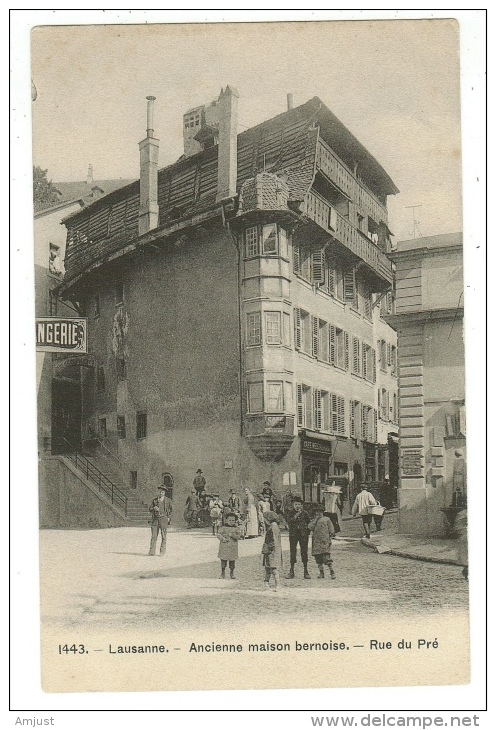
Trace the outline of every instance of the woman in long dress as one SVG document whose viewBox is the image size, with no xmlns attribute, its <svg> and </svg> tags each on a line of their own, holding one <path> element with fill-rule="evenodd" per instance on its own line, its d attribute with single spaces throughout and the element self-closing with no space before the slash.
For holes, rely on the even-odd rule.
<svg viewBox="0 0 496 730">
<path fill-rule="evenodd" d="M 245 491 L 244 504 L 245 509 L 246 529 L 245 538 L 257 537 L 259 534 L 259 525 L 258 518 L 257 499 L 256 497 L 249 488 L 245 488 L 244 493 Z"/>
</svg>

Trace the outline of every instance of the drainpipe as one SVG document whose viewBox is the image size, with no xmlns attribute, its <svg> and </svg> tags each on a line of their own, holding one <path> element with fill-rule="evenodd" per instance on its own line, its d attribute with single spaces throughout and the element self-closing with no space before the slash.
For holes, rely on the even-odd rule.
<svg viewBox="0 0 496 730">
<path fill-rule="evenodd" d="M 226 221 L 224 207 L 222 205 L 222 219 L 223 225 L 231 239 L 236 249 L 237 255 L 237 288 L 238 310 L 238 330 L 239 352 L 239 377 L 240 399 L 240 436 L 243 436 L 243 386 L 244 378 L 243 363 L 242 330 L 241 285 L 241 249 L 236 236 L 232 232 L 228 222 Z"/>
</svg>

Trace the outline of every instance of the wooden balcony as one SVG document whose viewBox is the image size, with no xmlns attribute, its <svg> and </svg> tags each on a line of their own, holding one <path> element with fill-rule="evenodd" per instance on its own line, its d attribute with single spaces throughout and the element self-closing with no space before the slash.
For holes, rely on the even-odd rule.
<svg viewBox="0 0 496 730">
<path fill-rule="evenodd" d="M 367 215 L 371 217 L 377 224 L 383 221 L 387 224 L 388 220 L 387 208 L 378 199 L 343 163 L 326 143 L 319 139 L 317 146 L 316 159 L 316 167 Z"/>
<path fill-rule="evenodd" d="M 361 234 L 347 219 L 343 217 L 319 195 L 312 191 L 306 195 L 302 212 L 338 241 L 357 257 L 363 261 L 373 273 L 389 285 L 393 283 L 393 274 L 391 261 L 374 243 Z"/>
</svg>

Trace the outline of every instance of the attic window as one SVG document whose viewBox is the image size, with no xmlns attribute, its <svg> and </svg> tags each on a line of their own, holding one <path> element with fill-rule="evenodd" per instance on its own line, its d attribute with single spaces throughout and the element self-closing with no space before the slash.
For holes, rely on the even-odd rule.
<svg viewBox="0 0 496 730">
<path fill-rule="evenodd" d="M 200 119 L 199 114 L 185 118 L 185 128 L 191 128 L 198 127 L 200 124 Z"/>
</svg>

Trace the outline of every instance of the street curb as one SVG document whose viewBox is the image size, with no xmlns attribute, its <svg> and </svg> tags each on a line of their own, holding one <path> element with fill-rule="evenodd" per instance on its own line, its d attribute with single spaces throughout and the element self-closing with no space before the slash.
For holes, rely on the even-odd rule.
<svg viewBox="0 0 496 730">
<path fill-rule="evenodd" d="M 425 556 L 398 550 L 384 546 L 385 549 L 381 550 L 379 554 L 387 554 L 409 559 L 425 562 L 452 565 L 463 567 L 462 564 L 455 560 L 447 558 L 437 558 Z M 362 537 L 361 541 L 363 545 L 378 552 L 377 548 L 381 547 Z"/>
</svg>

